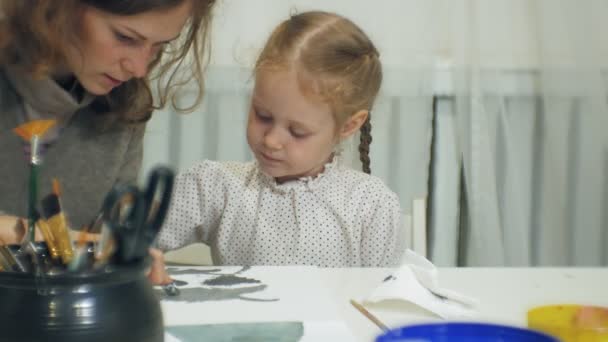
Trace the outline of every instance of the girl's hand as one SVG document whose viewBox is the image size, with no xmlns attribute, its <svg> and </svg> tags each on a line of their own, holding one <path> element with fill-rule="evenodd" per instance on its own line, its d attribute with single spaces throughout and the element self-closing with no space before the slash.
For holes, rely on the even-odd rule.
<svg viewBox="0 0 608 342">
<path fill-rule="evenodd" d="M 26 231 L 27 221 L 19 217 L 15 216 L 4 215 L 0 215 L 0 245 L 13 244 L 17 244 L 21 243 Z"/>
<path fill-rule="evenodd" d="M 157 285 L 165 285 L 170 283 L 173 281 L 170 277 L 166 270 L 164 259 L 164 255 L 162 251 L 154 248 L 150 248 L 149 252 L 152 258 L 152 263 L 148 278 L 152 284 Z"/>
</svg>

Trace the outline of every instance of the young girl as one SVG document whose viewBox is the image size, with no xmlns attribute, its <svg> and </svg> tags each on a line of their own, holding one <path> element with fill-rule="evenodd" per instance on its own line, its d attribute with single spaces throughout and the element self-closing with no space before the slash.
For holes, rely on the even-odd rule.
<svg viewBox="0 0 608 342">
<path fill-rule="evenodd" d="M 335 14 L 320 12 L 307 12 L 290 17 L 274 30 L 255 65 L 255 81 L 247 127 L 247 141 L 257 161 L 248 163 L 203 161 L 177 177 L 172 205 L 158 240 L 158 247 L 163 250 L 172 250 L 201 240 L 211 247 L 213 262 L 220 265 L 316 265 L 324 267 L 369 266 L 390 266 L 398 264 L 405 245 L 398 198 L 377 177 L 342 167 L 337 150 L 339 143 L 360 130 L 362 134 L 360 149 L 365 170 L 369 170 L 370 110 L 380 87 L 382 75 L 378 52 L 367 36 L 352 22 Z"/>
</svg>

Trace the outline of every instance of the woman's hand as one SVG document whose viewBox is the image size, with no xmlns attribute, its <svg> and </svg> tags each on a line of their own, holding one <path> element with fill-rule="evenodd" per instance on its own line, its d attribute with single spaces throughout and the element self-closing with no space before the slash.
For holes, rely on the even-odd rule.
<svg viewBox="0 0 608 342">
<path fill-rule="evenodd" d="M 170 283 L 173 281 L 170 277 L 166 270 L 164 259 L 164 255 L 162 251 L 154 248 L 150 248 L 149 252 L 152 258 L 152 263 L 148 278 L 152 284 L 157 285 L 165 285 Z"/>
<path fill-rule="evenodd" d="M 25 220 L 19 217 L 15 216 L 4 215 L 0 215 L 0 245 L 13 244 L 18 244 L 22 241 L 25 234 L 27 225 Z"/>
</svg>

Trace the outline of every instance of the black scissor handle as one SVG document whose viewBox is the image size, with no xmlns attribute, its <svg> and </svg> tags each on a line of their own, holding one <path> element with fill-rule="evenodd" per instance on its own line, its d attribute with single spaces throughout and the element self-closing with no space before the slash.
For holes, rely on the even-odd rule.
<svg viewBox="0 0 608 342">
<path fill-rule="evenodd" d="M 166 216 L 169 206 L 172 193 L 174 178 L 174 174 L 171 169 L 164 167 L 157 167 L 150 172 L 145 190 L 144 199 L 145 204 L 146 220 L 145 236 L 149 243 L 153 241 L 155 237 L 160 230 Z M 156 207 L 155 199 L 160 186 L 159 202 L 157 207 Z"/>
<path fill-rule="evenodd" d="M 173 188 L 174 174 L 171 169 L 164 167 L 156 167 L 149 174 L 145 188 L 141 191 L 134 185 L 117 185 L 107 194 L 102 207 L 102 216 L 112 232 L 116 244 L 115 261 L 122 263 L 129 263 L 144 258 L 161 228 L 168 210 Z M 130 196 L 132 201 L 127 203 Z"/>
<path fill-rule="evenodd" d="M 144 192 L 142 195 L 142 201 L 143 205 L 141 218 L 142 218 L 140 229 L 138 233 L 137 242 L 132 255 L 129 256 L 135 259 L 139 259 L 144 257 L 148 254 L 148 250 L 152 245 L 162 226 L 169 206 L 173 187 L 174 173 L 169 169 L 165 167 L 157 167 L 150 172 Z"/>
<path fill-rule="evenodd" d="M 142 222 L 144 222 L 144 202 L 141 193 L 137 187 L 130 185 L 116 185 L 108 194 L 105 199 L 102 207 L 103 219 L 111 230 L 116 244 L 116 251 L 113 257 L 122 263 L 126 263 L 132 260 L 137 253 L 137 247 L 142 228 Z"/>
</svg>

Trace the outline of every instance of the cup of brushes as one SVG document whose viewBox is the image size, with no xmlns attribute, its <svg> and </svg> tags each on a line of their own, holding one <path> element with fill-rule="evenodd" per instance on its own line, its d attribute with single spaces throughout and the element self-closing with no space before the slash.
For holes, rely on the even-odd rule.
<svg viewBox="0 0 608 342">
<path fill-rule="evenodd" d="M 59 181 L 53 180 L 53 191 L 40 201 L 40 212 L 37 207 L 38 169 L 42 165 L 37 146 L 31 146 L 28 210 L 28 227 L 23 227 L 26 233 L 22 244 L 0 246 L 0 332 L 0 341 L 59 341 L 63 342 L 82 341 L 163 341 L 164 328 L 159 301 L 146 275 L 149 264 L 149 256 L 143 252 L 152 244 L 167 209 L 174 175 L 168 168 L 158 168 L 152 171 L 146 189 L 129 186 L 130 191 L 110 191 L 101 211 L 83 233 L 76 233 L 77 241 L 72 241 L 67 216 L 62 207 Z M 49 123 L 31 122 L 14 130 L 28 143 L 38 144 L 46 129 L 53 126 Z M 160 205 L 152 205 L 157 198 L 151 189 L 162 185 Z M 85 241 L 87 229 L 100 235 L 96 242 Z M 35 228 L 40 231 L 44 241 L 35 241 Z M 152 206 L 156 211 L 156 215 L 147 215 Z M 147 221 L 148 217 L 154 217 L 152 222 Z"/>
</svg>

